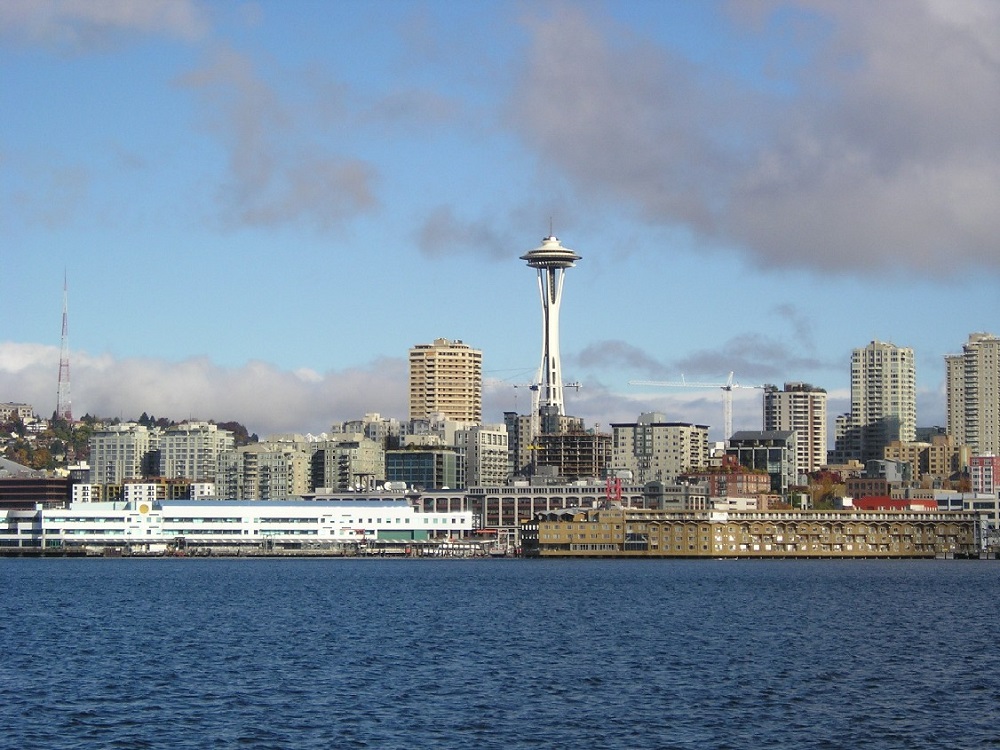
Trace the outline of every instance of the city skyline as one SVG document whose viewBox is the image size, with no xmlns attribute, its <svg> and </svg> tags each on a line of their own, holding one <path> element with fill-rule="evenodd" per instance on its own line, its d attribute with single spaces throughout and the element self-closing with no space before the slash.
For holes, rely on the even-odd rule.
<svg viewBox="0 0 1000 750">
<path fill-rule="evenodd" d="M 604 426 L 657 410 L 673 421 L 708 424 L 721 440 L 722 394 L 630 388 L 630 379 L 723 381 L 730 370 L 744 383 L 808 382 L 827 390 L 830 417 L 850 409 L 850 351 L 875 339 L 914 349 L 918 425 L 945 424 L 945 354 L 958 354 L 972 332 L 998 333 L 1000 220 L 992 209 L 1000 195 L 1000 104 L 989 94 L 1000 84 L 1000 9 L 993 6 L 878 5 L 632 3 L 554 4 L 407 2 L 375 5 L 184 2 L 62 4 L 42 1 L 0 7 L 0 76 L 7 115 L 0 129 L 0 220 L 6 315 L 0 341 L 1 399 L 32 403 L 43 417 L 56 410 L 62 283 L 68 281 L 73 414 L 240 420 L 256 433 L 316 432 L 371 411 L 401 418 L 407 414 L 407 351 L 437 337 L 463 341 L 483 352 L 483 420 L 498 423 L 507 409 L 526 413 L 531 399 L 517 387 L 535 378 L 540 343 L 536 284 L 519 258 L 552 233 L 587 259 L 572 274 L 561 310 L 562 379 L 583 384 L 565 395 L 565 412 Z M 761 393 L 734 392 L 734 430 L 760 428 Z"/>
</svg>

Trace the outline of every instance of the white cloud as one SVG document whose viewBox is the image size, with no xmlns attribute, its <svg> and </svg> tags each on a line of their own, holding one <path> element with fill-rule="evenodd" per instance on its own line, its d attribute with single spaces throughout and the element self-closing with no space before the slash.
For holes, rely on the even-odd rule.
<svg viewBox="0 0 1000 750">
<path fill-rule="evenodd" d="M 373 412 L 405 421 L 408 417 L 407 362 L 400 358 L 383 358 L 364 367 L 321 373 L 304 368 L 290 372 L 257 360 L 234 368 L 222 367 L 203 357 L 174 362 L 150 358 L 120 358 L 74 350 L 71 357 L 73 414 L 80 419 L 85 413 L 104 418 L 137 419 L 142 413 L 176 420 L 193 419 L 240 422 L 262 438 L 278 433 L 327 432 L 332 425 Z M 632 423 L 642 412 L 662 411 L 668 420 L 709 425 L 712 440 L 721 439 L 722 411 L 721 389 L 655 389 L 632 387 L 628 393 L 617 393 L 597 381 L 566 393 L 566 413 L 583 418 L 585 426 L 608 431 L 612 422 Z M 42 418 L 54 412 L 59 359 L 58 347 L 28 343 L 0 342 L 0 401 L 30 403 Z M 502 423 L 505 410 L 526 413 L 530 402 L 525 395 L 521 400 L 509 381 L 484 382 L 484 422 Z M 735 429 L 760 429 L 760 390 L 735 390 L 732 398 Z"/>
<path fill-rule="evenodd" d="M 73 413 L 78 418 L 87 413 L 100 417 L 134 419 L 143 413 L 178 420 L 193 418 L 220 421 L 238 421 L 262 437 L 277 432 L 320 432 L 328 430 L 332 424 L 373 412 L 406 418 L 406 361 L 399 359 L 380 359 L 365 367 L 324 373 L 282 370 L 268 363 L 254 361 L 237 368 L 222 367 L 202 358 L 173 362 L 149 358 L 118 359 L 108 355 L 96 356 L 77 350 L 71 356 Z M 42 417 L 54 412 L 59 360 L 58 347 L 0 341 L 0 400 L 30 403 Z"/>
</svg>

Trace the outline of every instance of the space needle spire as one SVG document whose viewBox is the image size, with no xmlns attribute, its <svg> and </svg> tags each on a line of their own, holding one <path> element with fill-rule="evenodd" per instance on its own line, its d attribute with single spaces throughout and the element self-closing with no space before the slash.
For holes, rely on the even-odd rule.
<svg viewBox="0 0 1000 750">
<path fill-rule="evenodd" d="M 540 408 L 549 407 L 548 411 L 561 416 L 565 414 L 563 398 L 563 387 L 559 345 L 559 317 L 565 270 L 573 266 L 581 257 L 572 250 L 562 246 L 558 238 L 550 233 L 544 238 L 541 245 L 521 256 L 527 265 L 537 270 L 538 283 L 542 306 L 543 326 L 542 355 L 539 374 Z"/>
</svg>

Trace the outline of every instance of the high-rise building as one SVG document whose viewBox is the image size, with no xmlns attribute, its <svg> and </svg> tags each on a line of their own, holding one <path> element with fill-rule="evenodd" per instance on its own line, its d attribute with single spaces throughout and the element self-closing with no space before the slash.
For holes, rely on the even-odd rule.
<svg viewBox="0 0 1000 750">
<path fill-rule="evenodd" d="M 409 350 L 409 420 L 430 419 L 432 415 L 439 414 L 448 419 L 475 424 L 482 423 L 482 352 L 471 348 L 459 340 L 453 341 L 439 337 L 431 344 L 417 345 Z"/>
<path fill-rule="evenodd" d="M 962 354 L 946 355 L 947 405 L 947 431 L 958 444 L 966 444 L 977 454 L 1000 454 L 1000 338 L 988 333 L 972 333 L 963 348 Z"/>
<path fill-rule="evenodd" d="M 549 413 L 561 416 L 565 414 L 563 398 L 563 386 L 559 344 L 560 338 L 559 318 L 565 269 L 572 267 L 581 257 L 572 250 L 562 246 L 557 237 L 551 235 L 543 239 L 541 246 L 520 257 L 531 267 L 537 270 L 538 284 L 542 306 L 543 326 L 542 353 L 539 374 L 539 407 Z"/>
<path fill-rule="evenodd" d="M 916 432 L 916 392 L 914 354 L 911 348 L 873 340 L 867 347 L 853 349 L 851 364 L 851 412 L 836 418 L 836 447 L 831 456 L 832 462 L 839 463 L 854 459 L 864 462 L 883 459 L 885 448 L 894 440 L 913 443 Z"/>
<path fill-rule="evenodd" d="M 795 431 L 797 435 L 796 448 L 797 452 L 796 463 L 799 483 L 804 484 L 802 475 L 817 471 L 827 463 L 827 394 L 825 390 L 802 382 L 789 382 L 784 384 L 784 389 L 779 391 L 776 385 L 765 385 L 763 403 L 763 426 L 766 431 Z"/>
</svg>

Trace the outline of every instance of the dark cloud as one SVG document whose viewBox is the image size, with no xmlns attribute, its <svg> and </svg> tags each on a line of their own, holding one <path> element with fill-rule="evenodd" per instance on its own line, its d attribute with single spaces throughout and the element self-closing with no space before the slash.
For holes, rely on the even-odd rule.
<svg viewBox="0 0 1000 750">
<path fill-rule="evenodd" d="M 795 342 L 801 347 L 809 351 L 814 349 L 816 340 L 813 331 L 811 321 L 794 306 L 788 303 L 775 306 L 771 311 L 784 321 L 792 328 Z"/>
<path fill-rule="evenodd" d="M 7 218 L 52 229 L 69 225 L 82 214 L 91 192 L 93 177 L 91 170 L 83 166 L 53 166 L 32 164 L 19 164 L 11 171 L 19 177 L 16 189 L 10 194 L 6 210 L 0 208 L 0 217 Z"/>
<path fill-rule="evenodd" d="M 744 333 L 719 344 L 717 348 L 696 351 L 676 361 L 676 368 L 684 374 L 702 376 L 721 376 L 724 381 L 729 372 L 733 372 L 736 381 L 746 384 L 762 384 L 762 380 L 787 378 L 789 373 L 800 371 L 811 371 L 824 366 L 823 362 L 813 357 L 804 356 L 797 346 L 785 343 L 765 334 L 755 333 Z"/>
<path fill-rule="evenodd" d="M 461 112 L 458 102 L 432 90 L 404 89 L 395 91 L 373 102 L 368 111 L 362 114 L 361 121 L 369 125 L 374 124 L 399 128 L 411 135 L 415 126 L 432 127 L 453 123 Z"/>
<path fill-rule="evenodd" d="M 310 115 L 332 117 L 337 108 L 322 113 L 318 103 L 305 113 L 284 99 L 259 76 L 252 62 L 246 57 L 231 50 L 222 50 L 208 64 L 181 77 L 177 83 L 198 93 L 210 131 L 220 136 L 228 152 L 228 173 L 219 193 L 223 222 L 230 225 L 266 226 L 300 222 L 325 230 L 359 214 L 374 209 L 378 203 L 375 194 L 376 168 L 368 162 L 333 153 L 325 146 L 302 136 L 302 124 Z"/>
<path fill-rule="evenodd" d="M 554 165 L 584 193 L 613 200 L 657 224 L 689 226 L 707 243 L 744 249 L 758 265 L 840 273 L 899 272 L 932 276 L 953 275 L 973 267 L 995 274 L 1000 266 L 994 243 L 1000 228 L 1000 96 L 1000 6 L 992 4 L 927 2 L 838 2 L 733 4 L 734 34 L 758 33 L 757 43 L 772 45 L 776 62 L 754 79 L 735 80 L 707 67 L 698 68 L 643 38 L 569 5 L 527 23 L 533 39 L 510 119 L 547 165 Z"/>
<path fill-rule="evenodd" d="M 583 368 L 626 367 L 630 372 L 650 378 L 665 378 L 670 374 L 667 366 L 640 348 L 620 340 L 606 340 L 589 344 L 574 356 L 569 357 L 566 361 Z"/>
<path fill-rule="evenodd" d="M 0 6 L 0 33 L 23 43 L 51 45 L 66 51 L 88 51 L 124 41 L 139 35 L 158 35 L 192 41 L 202 38 L 209 30 L 209 17 L 194 0 L 39 0 L 5 0 Z"/>
<path fill-rule="evenodd" d="M 431 258 L 436 258 L 459 255 L 471 255 L 509 261 L 512 253 L 510 248 L 518 246 L 506 234 L 498 230 L 488 221 L 473 222 L 460 220 L 448 206 L 441 206 L 431 212 L 422 224 L 417 233 L 417 245 L 422 254 Z"/>
</svg>

